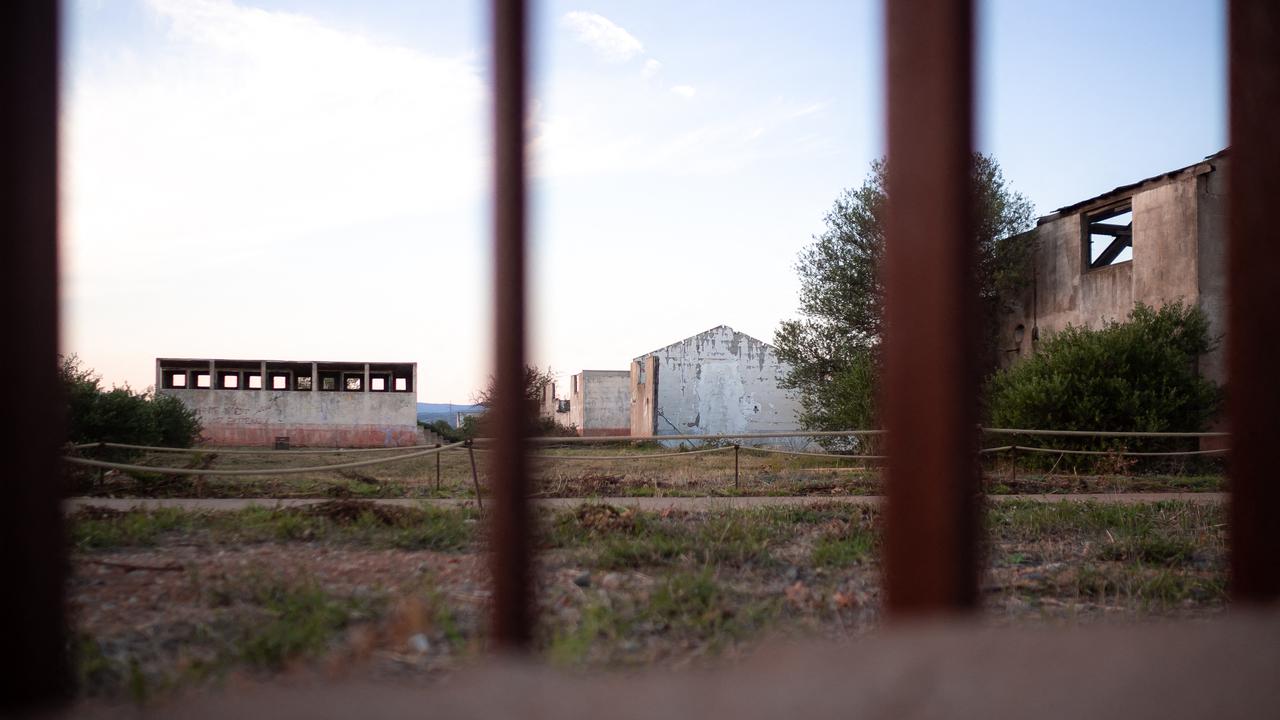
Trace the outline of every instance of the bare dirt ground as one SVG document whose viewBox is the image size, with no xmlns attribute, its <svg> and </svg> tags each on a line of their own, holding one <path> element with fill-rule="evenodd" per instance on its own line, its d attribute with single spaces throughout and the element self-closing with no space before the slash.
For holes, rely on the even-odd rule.
<svg viewBox="0 0 1280 720">
<path fill-rule="evenodd" d="M 69 592 L 82 694 L 115 702 L 145 702 L 203 688 L 290 676 L 419 682 L 453 674 L 483 655 L 486 596 L 484 524 L 475 508 L 371 503 L 346 500 L 317 505 L 213 511 L 166 507 L 135 512 L 81 506 L 71 514 L 72 565 Z M 587 669 L 704 667 L 734 662 L 771 639 L 852 640 L 879 626 L 878 508 L 873 504 L 833 502 L 691 509 L 669 506 L 656 510 L 597 504 L 540 508 L 537 581 L 539 611 L 538 658 L 557 667 Z M 1123 504 L 1004 501 L 990 507 L 982 621 L 994 625 L 1056 625 L 1218 615 L 1225 606 L 1223 510 L 1219 503 L 1169 500 Z"/>
</svg>

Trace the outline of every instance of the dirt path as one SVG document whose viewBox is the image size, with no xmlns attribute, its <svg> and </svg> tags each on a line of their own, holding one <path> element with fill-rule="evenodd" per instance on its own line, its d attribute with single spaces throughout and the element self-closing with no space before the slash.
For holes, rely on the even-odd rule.
<svg viewBox="0 0 1280 720">
<path fill-rule="evenodd" d="M 532 501 L 535 507 L 558 508 L 574 507 L 583 503 L 601 503 L 644 510 L 658 510 L 670 508 L 695 511 L 721 509 L 806 505 L 831 502 L 864 505 L 879 504 L 883 496 L 755 496 L 751 497 L 616 497 L 540 498 Z M 148 508 L 180 508 L 190 510 L 231 511 L 254 507 L 297 507 L 323 503 L 325 499 L 222 498 L 216 499 L 176 498 L 105 498 L 77 497 L 66 500 L 64 507 L 69 512 L 85 507 L 100 507 L 121 510 Z M 1225 501 L 1227 493 L 1098 493 L 1094 494 L 1024 494 L 987 496 L 997 502 L 1024 501 L 1049 502 L 1094 502 L 1108 504 L 1132 504 L 1162 501 L 1178 501 L 1202 503 L 1220 503 Z M 367 501 L 379 504 L 417 507 L 425 504 L 440 507 L 454 507 L 474 504 L 474 500 L 458 499 L 374 499 Z"/>
</svg>

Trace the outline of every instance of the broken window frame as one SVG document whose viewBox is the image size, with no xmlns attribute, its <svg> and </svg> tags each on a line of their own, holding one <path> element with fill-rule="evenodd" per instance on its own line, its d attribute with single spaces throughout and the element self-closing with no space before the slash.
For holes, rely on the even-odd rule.
<svg viewBox="0 0 1280 720">
<path fill-rule="evenodd" d="M 1087 272 L 1123 264 L 1132 261 L 1132 251 L 1129 258 L 1117 260 L 1126 248 L 1133 250 L 1133 219 L 1126 225 L 1105 222 L 1113 218 L 1133 212 L 1132 198 L 1127 198 L 1121 202 L 1084 214 L 1082 218 L 1083 249 L 1083 258 Z M 1095 236 L 1111 237 L 1112 239 L 1097 258 L 1093 257 Z"/>
</svg>

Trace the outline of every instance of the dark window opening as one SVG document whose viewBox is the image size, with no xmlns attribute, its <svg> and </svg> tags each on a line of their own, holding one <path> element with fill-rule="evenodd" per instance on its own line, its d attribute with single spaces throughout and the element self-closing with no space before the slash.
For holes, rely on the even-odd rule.
<svg viewBox="0 0 1280 720">
<path fill-rule="evenodd" d="M 334 372 L 320 372 L 320 390 L 325 391 L 335 391 L 339 389 L 340 373 Z"/>
<path fill-rule="evenodd" d="M 309 391 L 313 389 L 312 377 L 309 375 L 304 376 L 296 376 L 294 386 L 295 390 L 304 391 Z"/>
<path fill-rule="evenodd" d="M 1088 267 L 1092 270 L 1132 260 L 1133 217 L 1131 203 L 1126 203 L 1086 216 L 1086 235 Z"/>
<path fill-rule="evenodd" d="M 352 373 L 343 373 L 343 390 L 349 392 L 358 392 L 363 390 L 363 386 L 364 380 L 363 373 L 358 374 Z"/>
</svg>

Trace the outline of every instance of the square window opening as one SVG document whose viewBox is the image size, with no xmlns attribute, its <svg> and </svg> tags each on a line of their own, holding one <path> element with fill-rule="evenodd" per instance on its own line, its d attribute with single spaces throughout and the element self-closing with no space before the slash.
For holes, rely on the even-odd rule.
<svg viewBox="0 0 1280 720">
<path fill-rule="evenodd" d="M 240 376 L 238 372 L 218 372 L 218 387 L 222 389 L 238 389 L 241 387 L 240 382 Z"/>
<path fill-rule="evenodd" d="M 163 388 L 184 389 L 188 387 L 188 377 L 186 371 L 178 370 L 164 370 L 162 373 Z"/>
<path fill-rule="evenodd" d="M 387 389 L 387 379 L 384 377 L 380 377 L 370 376 L 370 391 L 375 392 L 385 392 Z"/>
<path fill-rule="evenodd" d="M 194 386 L 197 388 L 204 388 L 206 389 L 211 387 L 211 376 L 207 373 L 198 373 L 194 375 Z"/>
<path fill-rule="evenodd" d="M 1088 268 L 1092 270 L 1130 261 L 1133 257 L 1133 215 L 1131 202 L 1125 203 L 1087 215 L 1085 226 L 1085 249 Z"/>
<path fill-rule="evenodd" d="M 281 391 L 289 389 L 289 379 L 287 374 L 278 373 L 270 375 L 270 383 L 271 389 Z"/>
<path fill-rule="evenodd" d="M 405 392 L 409 391 L 409 379 L 406 377 L 396 377 L 394 380 L 394 391 Z"/>
<path fill-rule="evenodd" d="M 299 376 L 295 377 L 294 388 L 299 391 L 309 391 L 313 389 L 313 378 L 308 374 L 307 376 Z"/>
<path fill-rule="evenodd" d="M 340 379 L 339 374 L 335 372 L 333 373 L 321 373 L 320 378 L 320 387 L 321 391 L 336 391 L 339 389 Z"/>
<path fill-rule="evenodd" d="M 248 389 L 252 389 L 259 390 L 263 388 L 263 377 L 259 374 L 248 374 L 246 377 L 246 385 Z"/>
<path fill-rule="evenodd" d="M 364 379 L 362 374 L 358 375 L 354 374 L 344 374 L 343 379 L 343 390 L 349 392 L 358 392 L 363 390 Z"/>
</svg>

